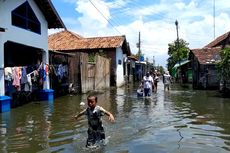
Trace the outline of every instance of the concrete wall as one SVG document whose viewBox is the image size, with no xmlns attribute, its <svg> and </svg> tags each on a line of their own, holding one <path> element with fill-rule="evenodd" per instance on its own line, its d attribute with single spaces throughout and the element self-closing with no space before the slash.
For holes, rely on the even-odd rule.
<svg viewBox="0 0 230 153">
<path fill-rule="evenodd" d="M 48 24 L 44 16 L 37 6 L 33 0 L 28 1 L 30 5 L 41 24 L 41 34 L 39 34 L 17 27 L 12 25 L 11 22 L 11 14 L 12 10 L 13 10 L 25 2 L 27 1 L 25 0 L 7 0 L 3 1 L 0 1 L 0 15 L 1 13 L 0 22 L 0 27 L 5 28 L 6 28 L 6 32 L 0 32 L 0 96 L 4 95 L 5 94 L 4 87 L 4 75 L 2 75 L 2 73 L 4 66 L 4 43 L 8 41 L 10 41 L 15 42 L 20 44 L 24 44 L 28 46 L 32 46 L 38 48 L 39 48 L 44 51 L 43 58 L 43 62 L 45 63 L 49 63 L 48 59 Z M 49 82 L 45 82 L 45 84 L 44 88 L 49 89 Z"/>
<path fill-rule="evenodd" d="M 116 76 L 117 74 L 116 79 L 117 87 L 122 87 L 120 86 L 124 85 L 125 82 L 124 77 L 124 72 L 123 68 L 124 70 L 123 65 L 124 64 L 123 61 L 124 63 L 123 58 L 123 52 L 121 48 L 117 48 L 116 51 L 116 66 L 117 64 L 116 72 Z M 120 61 L 122 63 L 119 63 L 119 59 Z"/>
</svg>

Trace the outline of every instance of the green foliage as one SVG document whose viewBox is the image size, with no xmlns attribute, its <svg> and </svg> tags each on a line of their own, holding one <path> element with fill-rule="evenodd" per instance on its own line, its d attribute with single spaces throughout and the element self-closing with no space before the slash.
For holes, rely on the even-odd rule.
<svg viewBox="0 0 230 153">
<path fill-rule="evenodd" d="M 156 69 L 159 70 L 157 71 L 161 73 L 159 74 L 164 74 L 164 67 L 162 66 L 157 66 Z"/>
<path fill-rule="evenodd" d="M 221 60 L 222 61 L 218 62 L 216 66 L 219 74 L 220 78 L 225 82 L 230 79 L 230 47 L 228 47 L 224 49 L 220 52 Z"/>
<path fill-rule="evenodd" d="M 89 53 L 88 56 L 88 62 L 95 62 L 95 53 Z"/>
<path fill-rule="evenodd" d="M 107 58 L 107 57 L 103 50 L 99 50 L 99 52 L 93 53 L 89 53 L 88 56 L 88 62 L 95 62 L 95 59 L 96 55 L 97 55 Z"/>
<path fill-rule="evenodd" d="M 178 44 L 177 40 L 176 40 L 172 43 L 168 44 L 168 53 L 169 57 L 167 61 L 168 61 L 168 69 L 171 73 L 171 71 L 175 64 L 183 59 L 188 57 L 189 53 L 189 51 L 190 51 L 188 47 L 189 43 L 188 44 L 185 40 L 181 39 L 180 39 Z"/>
</svg>

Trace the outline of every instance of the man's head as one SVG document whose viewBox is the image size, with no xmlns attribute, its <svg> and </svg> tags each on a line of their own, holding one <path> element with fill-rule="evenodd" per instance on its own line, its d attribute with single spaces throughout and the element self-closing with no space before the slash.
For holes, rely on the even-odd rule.
<svg viewBox="0 0 230 153">
<path fill-rule="evenodd" d="M 149 74 L 151 73 L 147 72 L 146 75 L 148 77 L 151 75 Z"/>
</svg>

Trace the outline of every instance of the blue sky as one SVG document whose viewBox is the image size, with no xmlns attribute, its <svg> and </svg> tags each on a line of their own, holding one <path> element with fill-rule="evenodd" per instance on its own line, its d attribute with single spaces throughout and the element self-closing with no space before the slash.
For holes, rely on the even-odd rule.
<svg viewBox="0 0 230 153">
<path fill-rule="evenodd" d="M 215 0 L 215 31 L 214 28 L 214 21 L 213 12 L 214 0 L 52 0 L 53 3 L 57 11 L 62 19 L 68 30 L 72 31 L 84 37 L 107 36 L 126 35 L 126 39 L 130 44 L 132 53 L 135 54 L 137 53 L 136 43 L 138 42 L 138 33 L 141 32 L 141 50 L 145 57 L 152 61 L 154 56 L 156 65 L 166 66 L 168 57 L 167 53 L 168 49 L 168 43 L 172 43 L 176 38 L 176 30 L 175 21 L 178 20 L 179 24 L 179 38 L 181 38 L 188 42 L 191 49 L 196 48 L 201 48 L 218 36 L 230 31 L 230 3 L 226 0 Z M 57 31 L 50 30 L 49 34 Z"/>
</svg>

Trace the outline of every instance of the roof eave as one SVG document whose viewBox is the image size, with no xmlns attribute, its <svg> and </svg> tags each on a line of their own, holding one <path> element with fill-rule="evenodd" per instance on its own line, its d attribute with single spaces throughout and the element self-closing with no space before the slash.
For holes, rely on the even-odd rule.
<svg viewBox="0 0 230 153">
<path fill-rule="evenodd" d="M 52 0 L 35 0 L 35 2 L 44 15 L 48 23 L 48 29 L 57 28 L 62 28 L 66 29 L 66 27 L 58 14 L 51 1 Z"/>
</svg>

